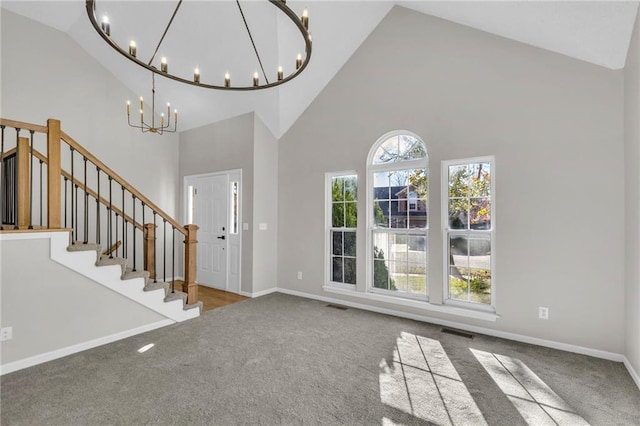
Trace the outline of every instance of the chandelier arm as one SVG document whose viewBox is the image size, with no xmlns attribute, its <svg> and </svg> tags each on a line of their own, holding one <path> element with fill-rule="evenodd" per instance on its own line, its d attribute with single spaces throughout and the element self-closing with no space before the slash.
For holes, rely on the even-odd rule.
<svg viewBox="0 0 640 426">
<path fill-rule="evenodd" d="M 252 35 L 245 17 L 241 6 L 239 0 L 236 0 L 237 5 L 243 20 L 246 29 L 248 34 L 255 53 L 259 64 L 266 82 L 268 84 L 270 83 L 269 82 L 265 71 L 259 54 L 256 46 L 253 39 Z"/>
<path fill-rule="evenodd" d="M 172 16 L 169 21 L 165 29 L 149 62 L 147 63 L 150 67 L 152 63 L 170 27 L 182 3 L 182 0 L 179 0 L 177 5 L 174 11 Z"/>
</svg>

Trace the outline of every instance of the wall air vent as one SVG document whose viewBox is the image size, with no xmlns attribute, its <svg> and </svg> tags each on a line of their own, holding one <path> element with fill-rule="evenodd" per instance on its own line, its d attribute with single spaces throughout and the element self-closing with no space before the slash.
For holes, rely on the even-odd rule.
<svg viewBox="0 0 640 426">
<path fill-rule="evenodd" d="M 474 335 L 463 331 L 449 328 L 442 328 L 441 331 L 443 333 L 450 334 L 454 335 L 471 339 L 473 339 Z"/>
<path fill-rule="evenodd" d="M 325 306 L 327 307 L 340 310 L 346 310 L 349 308 L 344 306 L 332 304 L 329 304 Z"/>
</svg>

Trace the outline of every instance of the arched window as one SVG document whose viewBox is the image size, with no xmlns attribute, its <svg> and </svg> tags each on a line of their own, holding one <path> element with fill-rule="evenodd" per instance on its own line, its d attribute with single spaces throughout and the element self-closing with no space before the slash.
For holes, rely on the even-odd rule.
<svg viewBox="0 0 640 426">
<path fill-rule="evenodd" d="M 371 291 L 427 299 L 427 249 L 428 227 L 428 158 L 426 146 L 418 136 L 406 131 L 394 131 L 383 136 L 375 143 L 370 151 L 367 164 L 368 200 L 368 226 L 367 230 L 368 258 L 368 284 Z"/>
</svg>

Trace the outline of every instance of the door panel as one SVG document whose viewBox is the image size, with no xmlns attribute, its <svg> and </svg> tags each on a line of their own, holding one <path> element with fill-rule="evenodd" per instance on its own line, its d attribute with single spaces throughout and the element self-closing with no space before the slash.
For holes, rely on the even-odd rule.
<svg viewBox="0 0 640 426">
<path fill-rule="evenodd" d="M 228 175 L 219 175 L 199 178 L 195 179 L 194 186 L 195 190 L 194 203 L 194 223 L 199 226 L 198 237 L 198 253 L 197 280 L 199 284 L 225 290 L 227 289 L 227 242 L 228 232 L 227 228 L 228 218 Z"/>
</svg>

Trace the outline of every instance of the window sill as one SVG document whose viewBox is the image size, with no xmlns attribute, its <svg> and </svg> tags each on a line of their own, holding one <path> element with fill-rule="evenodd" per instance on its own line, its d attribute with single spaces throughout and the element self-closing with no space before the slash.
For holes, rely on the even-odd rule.
<svg viewBox="0 0 640 426">
<path fill-rule="evenodd" d="M 476 310 L 448 305 L 436 305 L 424 300 L 409 299 L 367 292 L 359 292 L 354 289 L 350 289 L 342 288 L 330 285 L 324 285 L 323 288 L 326 292 L 349 296 L 361 299 L 370 300 L 387 303 L 391 305 L 409 307 L 434 312 L 487 321 L 495 322 L 500 316 L 496 313 Z"/>
</svg>

